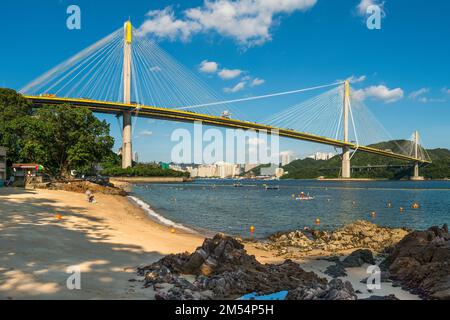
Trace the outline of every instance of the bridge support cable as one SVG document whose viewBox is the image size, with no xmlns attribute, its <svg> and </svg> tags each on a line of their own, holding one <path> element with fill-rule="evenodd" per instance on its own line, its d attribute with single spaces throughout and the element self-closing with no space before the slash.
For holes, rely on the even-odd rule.
<svg viewBox="0 0 450 320">
<path fill-rule="evenodd" d="M 263 123 L 275 127 L 309 133 L 325 137 L 333 137 L 335 131 L 339 124 L 338 120 L 340 111 L 338 107 L 340 98 L 339 87 L 336 87 L 319 95 L 309 99 L 299 104 L 297 104 L 287 109 L 261 121 Z"/>
<path fill-rule="evenodd" d="M 269 98 L 286 95 L 294 94 L 304 92 L 335 86 L 342 84 L 342 82 L 334 82 L 334 83 L 306 88 L 288 91 L 269 94 L 257 96 L 228 100 L 221 101 L 194 105 L 183 107 L 175 108 L 181 110 L 187 110 L 194 109 L 207 106 L 221 105 L 223 104 L 240 102 L 256 100 Z"/>
</svg>

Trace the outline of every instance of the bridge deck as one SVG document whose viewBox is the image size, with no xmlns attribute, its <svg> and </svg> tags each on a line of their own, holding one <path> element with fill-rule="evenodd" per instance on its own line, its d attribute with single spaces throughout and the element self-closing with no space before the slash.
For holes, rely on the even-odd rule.
<svg viewBox="0 0 450 320">
<path fill-rule="evenodd" d="M 387 157 L 408 161 L 424 163 L 430 163 L 428 161 L 366 146 L 359 146 L 355 144 L 303 132 L 274 127 L 267 125 L 216 116 L 212 116 L 193 112 L 173 109 L 120 103 L 99 101 L 86 99 L 78 99 L 54 97 L 28 96 L 23 96 L 30 100 L 33 106 L 38 107 L 46 105 L 59 105 L 68 104 L 74 107 L 86 107 L 94 112 L 101 113 L 119 115 L 125 111 L 131 111 L 133 115 L 140 117 L 160 119 L 172 121 L 187 122 L 191 122 L 200 121 L 205 124 L 235 129 L 252 130 L 265 130 L 269 134 L 278 131 L 279 136 L 300 140 L 309 141 L 342 148 L 342 147 L 347 146 L 351 149 Z"/>
</svg>

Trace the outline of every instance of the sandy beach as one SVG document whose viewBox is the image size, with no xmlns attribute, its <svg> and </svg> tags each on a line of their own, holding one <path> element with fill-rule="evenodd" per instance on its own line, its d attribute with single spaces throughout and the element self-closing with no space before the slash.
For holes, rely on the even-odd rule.
<svg viewBox="0 0 450 320">
<path fill-rule="evenodd" d="M 97 194 L 95 204 L 88 203 L 84 194 L 62 191 L 1 188 L 0 196 L 0 299 L 154 299 L 154 291 L 150 288 L 144 289 L 136 274 L 136 267 L 154 262 L 170 253 L 191 252 L 201 245 L 204 239 L 202 235 L 188 233 L 161 225 L 149 219 L 146 212 L 134 204 L 126 197 Z M 322 272 L 331 263 L 314 257 L 309 257 L 298 261 L 305 270 L 315 272 L 322 277 L 330 278 Z M 247 244 L 245 249 L 262 263 L 281 263 L 284 259 L 276 257 L 269 252 L 257 249 L 251 244 Z M 361 291 L 360 298 L 371 296 L 360 282 L 366 276 L 364 268 L 349 270 L 348 280 Z M 72 266 L 79 266 L 81 271 L 81 290 L 69 290 L 65 284 L 70 274 L 66 269 Z M 386 285 L 377 295 L 395 294 L 398 298 L 407 299 L 418 298 L 401 289 Z"/>
<path fill-rule="evenodd" d="M 177 232 L 173 235 L 168 228 L 152 222 L 141 209 L 131 204 L 126 197 L 96 194 L 97 203 L 93 204 L 88 203 L 83 194 L 61 191 L 0 188 L 0 299 L 146 299 L 154 297 L 151 289 L 141 289 L 142 285 L 128 280 L 136 277 L 135 269 L 138 265 L 156 261 L 166 254 L 193 250 L 203 242 L 203 236 Z M 67 279 L 71 274 L 67 273 L 67 268 L 75 265 L 81 267 L 81 290 L 68 290 L 66 286 Z M 61 214 L 61 220 L 57 219 L 57 214 Z"/>
</svg>

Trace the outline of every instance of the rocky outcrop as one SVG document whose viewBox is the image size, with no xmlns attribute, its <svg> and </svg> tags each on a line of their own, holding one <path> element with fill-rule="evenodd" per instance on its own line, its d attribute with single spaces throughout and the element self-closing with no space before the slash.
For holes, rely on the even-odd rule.
<svg viewBox="0 0 450 320">
<path fill-rule="evenodd" d="M 307 286 L 301 286 L 296 289 L 288 292 L 287 300 L 357 300 L 357 296 L 350 282 L 346 281 L 344 282 L 339 279 L 332 279 L 329 283 L 325 284 L 315 284 L 309 287 Z"/>
<path fill-rule="evenodd" d="M 417 294 L 429 299 L 450 299 L 450 235 L 448 231 L 448 226 L 444 225 L 442 228 L 436 227 L 432 227 L 425 231 L 416 231 L 409 234 L 395 246 L 391 254 L 382 262 L 381 267 L 389 271 L 393 280 L 398 282 L 404 287 Z"/>
<path fill-rule="evenodd" d="M 280 255 L 287 254 L 289 248 L 294 248 L 297 252 L 304 253 L 315 250 L 319 250 L 326 254 L 332 254 L 341 251 L 362 248 L 366 248 L 376 252 L 381 252 L 397 243 L 409 233 L 404 229 L 380 227 L 368 221 L 359 220 L 334 231 L 330 232 L 321 230 L 312 230 L 296 231 L 285 233 L 277 233 L 269 237 L 268 241 L 257 244 L 257 248 L 266 250 L 275 251 Z"/>
<path fill-rule="evenodd" d="M 318 277 L 314 272 L 305 272 L 300 265 L 289 260 L 280 265 L 259 263 L 254 256 L 248 255 L 242 244 L 233 238 L 219 234 L 212 239 L 206 239 L 201 247 L 191 254 L 186 253 L 166 256 L 159 261 L 150 265 L 138 268 L 138 274 L 144 276 L 145 286 L 151 286 L 156 290 L 156 299 L 174 299 L 178 300 L 189 299 L 234 298 L 249 293 L 267 294 L 285 290 L 289 291 L 291 299 L 307 297 L 314 297 L 314 299 L 352 299 L 356 297 L 350 284 L 334 281 L 328 283 L 326 279 Z M 189 281 L 185 278 L 187 274 L 195 276 L 195 280 Z"/>
<path fill-rule="evenodd" d="M 88 189 L 95 194 L 97 193 L 101 194 L 114 195 L 126 196 L 128 194 L 122 189 L 113 187 L 111 185 L 95 183 L 87 181 L 74 180 L 76 181 L 60 182 L 51 182 L 35 185 L 35 187 L 39 189 L 60 190 L 79 193 L 85 193 Z"/>
</svg>

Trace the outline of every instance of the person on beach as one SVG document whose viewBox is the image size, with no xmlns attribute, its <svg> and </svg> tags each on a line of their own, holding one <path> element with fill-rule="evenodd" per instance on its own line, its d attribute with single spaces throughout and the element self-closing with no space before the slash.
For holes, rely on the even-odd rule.
<svg viewBox="0 0 450 320">
<path fill-rule="evenodd" d="M 86 194 L 87 199 L 89 203 L 93 203 L 97 202 L 95 200 L 95 198 L 92 191 L 88 189 L 85 194 Z"/>
</svg>

